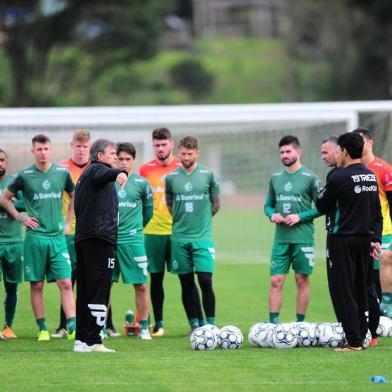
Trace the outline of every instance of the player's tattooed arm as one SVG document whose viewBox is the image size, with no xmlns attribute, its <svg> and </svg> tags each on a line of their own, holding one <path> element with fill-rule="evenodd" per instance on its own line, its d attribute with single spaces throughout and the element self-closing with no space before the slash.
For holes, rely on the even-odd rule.
<svg viewBox="0 0 392 392">
<path fill-rule="evenodd" d="M 219 195 L 213 195 L 213 193 L 210 197 L 211 203 L 211 208 L 212 216 L 213 216 L 219 211 L 220 207 L 220 200 Z"/>
</svg>

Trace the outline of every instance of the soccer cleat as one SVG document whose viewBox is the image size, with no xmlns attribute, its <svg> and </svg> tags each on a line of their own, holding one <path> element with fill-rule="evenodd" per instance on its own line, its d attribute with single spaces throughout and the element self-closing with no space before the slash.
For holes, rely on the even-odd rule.
<svg viewBox="0 0 392 392">
<path fill-rule="evenodd" d="M 374 347 L 372 346 L 377 346 L 378 344 L 378 339 L 376 338 L 372 338 L 370 342 L 369 346 Z"/>
<path fill-rule="evenodd" d="M 95 344 L 91 346 L 86 345 L 89 351 L 86 352 L 89 352 L 106 353 L 115 352 L 115 350 L 111 349 L 110 349 L 106 347 L 102 344 Z"/>
<path fill-rule="evenodd" d="M 73 333 L 67 333 L 67 340 L 72 341 L 74 341 L 76 336 L 76 331 L 71 332 Z"/>
<path fill-rule="evenodd" d="M 66 329 L 62 328 L 55 330 L 55 333 L 51 334 L 51 337 L 54 338 L 63 338 L 67 336 L 67 332 Z"/>
<path fill-rule="evenodd" d="M 165 329 L 161 327 L 159 327 L 157 331 L 151 334 L 153 335 L 150 336 L 156 337 L 160 337 L 165 335 Z"/>
<path fill-rule="evenodd" d="M 17 337 L 9 326 L 6 326 L 3 330 L 1 334 L 3 334 L 1 335 L 7 339 L 13 339 L 17 338 Z"/>
<path fill-rule="evenodd" d="M 41 341 L 48 341 L 50 340 L 50 336 L 48 331 L 46 330 L 42 330 L 40 331 L 39 331 L 38 335 L 38 339 L 36 340 Z"/>
<path fill-rule="evenodd" d="M 341 352 L 358 352 L 363 350 L 363 348 L 362 346 L 358 347 L 346 346 L 347 347 L 335 348 L 334 351 Z"/>
<path fill-rule="evenodd" d="M 0 342 L 6 342 L 7 340 L 1 333 L 0 336 Z"/>
<path fill-rule="evenodd" d="M 75 340 L 73 350 L 75 352 L 83 353 L 86 352 L 90 352 L 90 350 L 88 350 L 88 346 L 83 342 L 79 340 Z"/>
<path fill-rule="evenodd" d="M 152 340 L 151 334 L 150 333 L 148 329 L 142 329 L 144 330 L 140 330 L 140 332 L 138 336 L 140 339 L 145 340 Z"/>
<path fill-rule="evenodd" d="M 106 331 L 108 337 L 120 337 L 121 335 L 114 326 L 111 328 L 107 328 Z"/>
</svg>

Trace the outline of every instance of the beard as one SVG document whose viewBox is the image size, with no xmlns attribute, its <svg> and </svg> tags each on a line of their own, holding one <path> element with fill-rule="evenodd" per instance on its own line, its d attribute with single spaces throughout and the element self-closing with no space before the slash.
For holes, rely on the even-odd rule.
<svg viewBox="0 0 392 392">
<path fill-rule="evenodd" d="M 3 177 L 5 175 L 6 171 L 4 168 L 0 168 L 0 177 Z"/>
<path fill-rule="evenodd" d="M 298 161 L 298 158 L 296 157 L 294 158 L 290 159 L 292 160 L 286 158 L 283 160 L 282 161 L 283 165 L 287 167 L 290 167 Z"/>
<path fill-rule="evenodd" d="M 191 161 L 187 160 L 185 161 L 181 161 L 182 165 L 186 168 L 189 169 L 194 164 L 196 160 Z"/>
<path fill-rule="evenodd" d="M 170 156 L 171 152 L 167 153 L 166 155 L 162 155 L 160 156 L 161 155 L 156 155 L 156 158 L 160 161 L 164 161 Z"/>
</svg>

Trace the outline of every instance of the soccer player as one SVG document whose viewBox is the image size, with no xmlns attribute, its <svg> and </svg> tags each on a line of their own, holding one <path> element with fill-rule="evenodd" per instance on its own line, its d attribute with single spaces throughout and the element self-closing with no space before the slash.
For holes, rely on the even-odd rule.
<svg viewBox="0 0 392 392">
<path fill-rule="evenodd" d="M 215 296 L 212 284 L 212 275 L 214 271 L 215 252 L 212 237 L 212 218 L 218 211 L 220 207 L 219 193 L 220 189 L 217 179 L 211 170 L 197 162 L 200 153 L 197 139 L 191 136 L 187 136 L 179 141 L 178 154 L 182 166 L 166 176 L 166 184 L 165 195 L 167 206 L 173 217 L 172 252 L 172 266 L 171 271 L 179 276 L 182 289 L 182 298 L 192 331 L 199 326 L 197 303 L 194 293 L 194 273 L 196 272 L 202 293 L 204 311 L 208 323 L 215 325 Z"/>
<path fill-rule="evenodd" d="M 375 156 L 373 152 L 373 139 L 372 132 L 366 128 L 358 128 L 352 132 L 362 135 L 364 141 L 364 146 L 362 158 L 362 163 L 376 174 L 383 219 L 382 243 L 381 248 L 381 264 L 376 258 L 374 261 L 374 277 L 378 294 L 381 299 L 381 303 L 380 308 L 381 312 L 389 317 L 392 317 L 392 166 L 388 163 L 380 158 Z"/>
<path fill-rule="evenodd" d="M 170 271 L 171 253 L 171 243 L 170 238 L 172 231 L 172 218 L 168 210 L 164 196 L 165 190 L 165 186 L 164 179 L 167 174 L 178 168 L 181 164 L 177 158 L 173 155 L 174 142 L 170 130 L 166 128 L 157 128 L 152 133 L 153 147 L 155 159 L 144 164 L 139 170 L 139 174 L 148 180 L 153 190 L 153 200 L 154 209 L 153 216 L 151 220 L 144 230 L 145 238 L 145 243 L 148 261 L 148 270 L 150 273 L 150 292 L 155 322 L 152 337 L 164 336 L 163 311 L 164 293 L 163 282 L 165 270 L 165 265 Z M 198 304 L 198 316 L 200 325 L 204 323 L 201 307 L 199 293 L 195 284 L 194 286 L 194 293 L 195 299 Z"/>
<path fill-rule="evenodd" d="M 68 337 L 73 340 L 75 332 L 75 303 L 72 290 L 70 261 L 64 234 L 65 227 L 71 224 L 73 213 L 73 199 L 74 185 L 67 169 L 51 162 L 50 160 L 53 151 L 50 139 L 44 135 L 35 135 L 32 140 L 32 152 L 36 162 L 30 167 L 20 171 L 13 182 L 6 189 L 1 200 L 3 206 L 12 217 L 26 226 L 26 234 L 24 248 L 25 280 L 30 281 L 31 297 L 31 303 L 39 329 L 38 340 L 43 341 L 50 340 L 45 317 L 43 294 L 45 276 L 48 282 L 56 281 L 60 291 L 62 304 L 67 320 Z M 13 205 L 12 201 L 19 191 L 23 191 L 28 216 L 22 216 Z M 65 225 L 62 213 L 62 200 L 64 191 L 68 193 L 71 201 L 66 223 Z"/>
<path fill-rule="evenodd" d="M 335 170 L 337 166 L 337 139 L 339 139 L 335 136 L 329 136 L 328 138 L 324 139 L 321 145 L 321 158 L 323 162 L 324 162 L 326 166 L 331 168 L 331 171 L 327 174 L 327 180 L 330 175 L 332 175 Z"/>
<path fill-rule="evenodd" d="M 275 226 L 275 235 L 272 249 L 270 270 L 271 278 L 269 296 L 269 318 L 271 323 L 279 323 L 279 315 L 282 302 L 282 289 L 291 265 L 295 272 L 295 279 L 297 288 L 296 309 L 296 321 L 304 321 L 309 301 L 309 277 L 312 272 L 314 264 L 314 230 L 313 219 L 320 216 L 316 208 L 312 208 L 312 203 L 315 203 L 320 187 L 320 182 L 316 175 L 300 163 L 301 154 L 300 143 L 297 137 L 288 135 L 282 138 L 279 143 L 280 158 L 285 168 L 271 176 L 269 183 L 269 187 L 264 206 L 264 212 Z"/>
<path fill-rule="evenodd" d="M 362 137 L 354 133 L 348 132 L 338 137 L 339 152 L 338 165 L 343 168 L 332 175 L 318 197 L 316 204 L 317 209 L 323 213 L 328 213 L 335 218 L 329 227 L 327 239 L 327 272 L 331 298 L 337 319 L 341 321 L 348 344 L 347 347 L 335 349 L 339 351 L 361 351 L 368 328 L 368 285 L 369 255 L 376 257 L 380 247 L 382 224 L 382 219 L 380 203 L 378 196 L 377 182 L 375 174 L 360 162 L 364 143 Z"/>
<path fill-rule="evenodd" d="M 112 274 L 115 264 L 115 246 L 117 238 L 118 216 L 118 200 L 114 182 L 124 187 L 128 178 L 127 172 L 113 167 L 117 160 L 115 145 L 111 141 L 104 139 L 99 139 L 92 144 L 90 152 L 90 164 L 81 175 L 76 186 L 75 197 L 75 211 L 76 219 L 75 246 L 77 258 L 77 301 L 76 306 L 77 320 L 76 338 L 73 351 L 78 352 L 98 352 L 102 353 L 115 352 L 103 346 L 100 334 L 105 324 L 111 288 Z"/>
<path fill-rule="evenodd" d="M 22 226 L 9 214 L 0 206 L 0 280 L 3 274 L 5 293 L 4 307 L 5 313 L 5 321 L 2 333 L 0 333 L 0 340 L 16 338 L 15 332 L 11 329 L 16 309 L 17 301 L 17 286 L 23 279 L 23 245 Z M 8 166 L 8 157 L 5 151 L 0 149 L 0 197 L 7 186 L 13 181 L 14 177 L 6 174 Z M 14 206 L 19 212 L 25 210 L 22 193 L 17 191 L 17 197 L 12 200 Z"/>
<path fill-rule="evenodd" d="M 116 254 L 117 262 L 113 271 L 113 281 L 118 283 L 120 272 L 124 283 L 129 284 L 133 284 L 135 289 L 135 303 L 140 315 L 140 329 L 139 338 L 150 341 L 151 337 L 148 327 L 148 301 L 147 278 L 148 274 L 147 270 L 148 262 L 145 249 L 144 240 L 143 229 L 150 220 L 153 214 L 153 197 L 151 188 L 147 180 L 133 172 L 136 153 L 134 146 L 130 143 L 119 143 L 117 146 L 117 155 L 120 169 L 127 171 L 128 175 L 128 181 L 123 189 L 116 183 L 117 196 L 119 201 L 118 205 L 119 213 L 119 224 L 117 236 L 117 249 Z"/>
<path fill-rule="evenodd" d="M 72 156 L 68 159 L 59 163 L 59 165 L 67 168 L 71 175 L 72 181 L 76 184 L 81 174 L 88 164 L 89 163 L 90 141 L 90 134 L 87 130 L 79 129 L 74 132 L 72 140 L 70 144 L 72 151 Z M 73 289 L 76 279 L 76 257 L 74 241 L 75 229 L 75 218 L 73 218 L 71 225 L 65 228 L 65 237 L 66 239 L 68 252 L 70 256 L 72 275 L 72 287 Z M 54 338 L 61 338 L 67 336 L 66 325 L 66 318 L 62 307 L 60 305 L 60 320 L 59 325 L 55 332 L 50 336 Z M 63 214 L 66 219 L 68 213 L 70 200 L 68 194 L 64 192 L 63 199 Z"/>
</svg>

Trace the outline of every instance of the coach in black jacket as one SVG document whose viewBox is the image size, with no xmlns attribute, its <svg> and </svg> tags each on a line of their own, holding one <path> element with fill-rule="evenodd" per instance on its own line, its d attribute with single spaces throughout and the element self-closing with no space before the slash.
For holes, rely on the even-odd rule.
<svg viewBox="0 0 392 392">
<path fill-rule="evenodd" d="M 115 351 L 103 346 L 100 333 L 104 325 L 110 293 L 111 281 L 115 260 L 115 249 L 118 221 L 118 202 L 114 184 L 115 180 L 123 187 L 127 181 L 127 173 L 112 167 L 117 160 L 115 145 L 109 141 L 102 138 L 93 143 L 90 152 L 91 164 L 85 169 L 76 185 L 75 196 L 75 210 L 76 222 L 75 243 L 77 262 L 76 338 L 74 346 L 74 352 L 111 352 Z"/>
<path fill-rule="evenodd" d="M 360 163 L 364 144 L 361 136 L 351 133 L 345 133 L 338 138 L 338 165 L 343 168 L 330 176 L 325 187 L 321 191 L 316 202 L 317 209 L 322 213 L 328 213 L 332 218 L 328 228 L 327 245 L 327 269 L 330 294 L 337 319 L 341 321 L 349 346 L 336 350 L 349 351 L 360 351 L 368 329 L 367 315 L 368 311 L 367 282 L 370 253 L 374 257 L 378 257 L 381 241 L 382 219 L 377 182 L 375 174 Z"/>
</svg>

